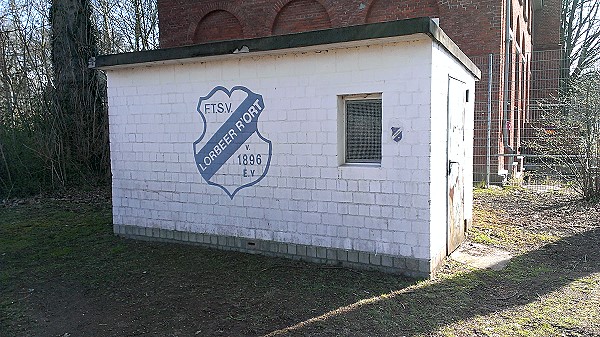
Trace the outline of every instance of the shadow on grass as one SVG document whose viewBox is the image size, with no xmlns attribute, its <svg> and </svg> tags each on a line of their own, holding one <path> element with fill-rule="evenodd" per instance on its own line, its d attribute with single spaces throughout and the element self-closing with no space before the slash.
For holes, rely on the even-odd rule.
<svg viewBox="0 0 600 337">
<path fill-rule="evenodd" d="M 68 334 L 76 336 L 124 336 L 145 335 L 168 336 L 394 336 L 428 334 L 452 323 L 530 303 L 578 279 L 600 271 L 600 229 L 595 229 L 563 239 L 513 259 L 504 271 L 466 271 L 445 277 L 435 282 L 421 282 L 391 275 L 349 270 L 252 255 L 210 250 L 184 245 L 151 243 L 120 239 L 112 234 L 110 223 L 110 205 L 89 206 L 72 203 L 59 202 L 0 210 L 0 337 L 3 328 L 12 336 L 62 336 Z"/>
<path fill-rule="evenodd" d="M 264 336 L 300 335 L 313 336 L 342 335 L 368 335 L 373 336 L 426 334 L 434 332 L 440 328 L 459 321 L 498 312 L 539 300 L 541 296 L 551 293 L 567 285 L 573 281 L 600 271 L 600 255 L 597 250 L 600 245 L 600 227 L 592 230 L 567 237 L 539 249 L 514 258 L 506 269 L 501 271 L 481 270 L 461 273 L 432 283 L 424 282 L 350 304 L 298 323 L 269 333 Z"/>
<path fill-rule="evenodd" d="M 598 202 L 589 201 L 581 199 L 578 195 L 570 194 L 571 195 L 564 196 L 554 199 L 553 199 L 551 203 L 541 204 L 536 204 L 531 210 L 538 211 L 549 211 L 568 210 L 572 211 L 574 210 L 579 211 L 588 210 L 595 207 L 597 208 Z"/>
</svg>

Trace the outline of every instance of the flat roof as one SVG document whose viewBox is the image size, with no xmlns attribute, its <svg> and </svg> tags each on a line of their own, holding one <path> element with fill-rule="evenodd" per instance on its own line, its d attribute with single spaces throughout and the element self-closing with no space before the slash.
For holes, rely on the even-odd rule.
<svg viewBox="0 0 600 337">
<path fill-rule="evenodd" d="M 461 63 L 470 72 L 479 80 L 481 76 L 481 72 L 477 67 L 443 31 L 431 18 L 427 17 L 418 18 L 344 27 L 257 38 L 222 41 L 177 47 L 136 52 L 96 56 L 90 60 L 90 68 L 106 70 L 136 65 L 167 63 L 174 61 L 182 62 L 186 60 L 197 59 L 228 55 L 232 56 L 251 55 L 257 53 L 274 52 L 278 51 L 283 52 L 289 49 L 294 49 L 341 44 L 379 39 L 395 38 L 417 34 L 425 34 L 438 43 Z"/>
</svg>

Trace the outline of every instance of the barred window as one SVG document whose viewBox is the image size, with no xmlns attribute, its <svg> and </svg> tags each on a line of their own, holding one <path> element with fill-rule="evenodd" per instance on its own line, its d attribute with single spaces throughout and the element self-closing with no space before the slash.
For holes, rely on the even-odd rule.
<svg viewBox="0 0 600 337">
<path fill-rule="evenodd" d="M 382 154 L 381 150 L 382 128 L 382 103 L 381 96 L 363 99 L 350 97 L 344 99 L 345 141 L 345 163 L 380 163 Z"/>
</svg>

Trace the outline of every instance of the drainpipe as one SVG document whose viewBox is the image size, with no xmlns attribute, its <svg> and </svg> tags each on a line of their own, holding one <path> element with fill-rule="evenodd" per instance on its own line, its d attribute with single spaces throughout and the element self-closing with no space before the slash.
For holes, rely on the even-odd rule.
<svg viewBox="0 0 600 337">
<path fill-rule="evenodd" d="M 493 85 L 493 62 L 494 58 L 491 52 L 488 59 L 488 90 L 487 113 L 487 132 L 486 149 L 487 147 L 486 156 L 486 188 L 490 188 L 491 166 L 491 137 L 492 115 L 492 91 Z"/>
<path fill-rule="evenodd" d="M 503 111 L 503 124 L 502 128 L 503 132 L 503 139 L 504 149 L 512 156 L 508 156 L 509 162 L 509 177 L 512 169 L 512 163 L 514 160 L 514 149 L 509 144 L 509 135 L 508 122 L 510 107 L 509 95 L 510 93 L 509 82 L 510 70 L 511 67 L 508 61 L 512 62 L 511 55 L 512 51 L 511 44 L 512 39 L 511 34 L 511 29 L 512 21 L 511 23 L 512 0 L 506 0 L 505 35 L 505 47 L 504 82 Z"/>
</svg>

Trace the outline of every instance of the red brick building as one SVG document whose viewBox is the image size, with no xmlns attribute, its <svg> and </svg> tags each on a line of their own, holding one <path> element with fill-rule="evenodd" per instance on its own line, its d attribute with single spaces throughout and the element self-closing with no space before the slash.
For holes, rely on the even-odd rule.
<svg viewBox="0 0 600 337">
<path fill-rule="evenodd" d="M 496 0 L 405 0 L 399 1 L 377 0 L 222 0 L 158 0 L 161 48 L 166 48 L 212 41 L 261 37 L 321 29 L 428 16 L 440 19 L 440 26 L 461 48 L 468 55 L 478 55 L 488 53 L 499 53 L 504 47 L 503 39 L 505 35 L 506 13 L 505 2 Z M 518 35 L 518 44 L 524 44 L 526 49 L 531 47 L 532 18 L 537 0 L 512 0 L 513 31 Z"/>
<path fill-rule="evenodd" d="M 492 110 L 491 145 L 493 156 L 491 162 L 493 182 L 503 178 L 497 174 L 516 174 L 523 164 L 519 159 L 523 130 L 530 118 L 528 103 L 532 86 L 537 86 L 538 78 L 532 78 L 532 50 L 560 49 L 560 0 L 315 0 L 158 0 L 160 39 L 161 48 L 167 48 L 222 40 L 254 38 L 316 30 L 427 16 L 439 19 L 439 25 L 464 53 L 475 60 L 486 60 L 488 54 L 494 54 L 497 64 L 493 69 L 492 75 L 495 82 L 492 93 Z M 474 166 L 478 167 L 485 166 L 487 147 L 485 134 L 475 134 Z M 487 105 L 488 95 L 486 90 L 479 90 L 475 101 Z M 557 77 L 544 71 L 546 85 L 556 86 Z M 486 78 L 482 78 L 480 88 L 486 88 Z"/>
</svg>

